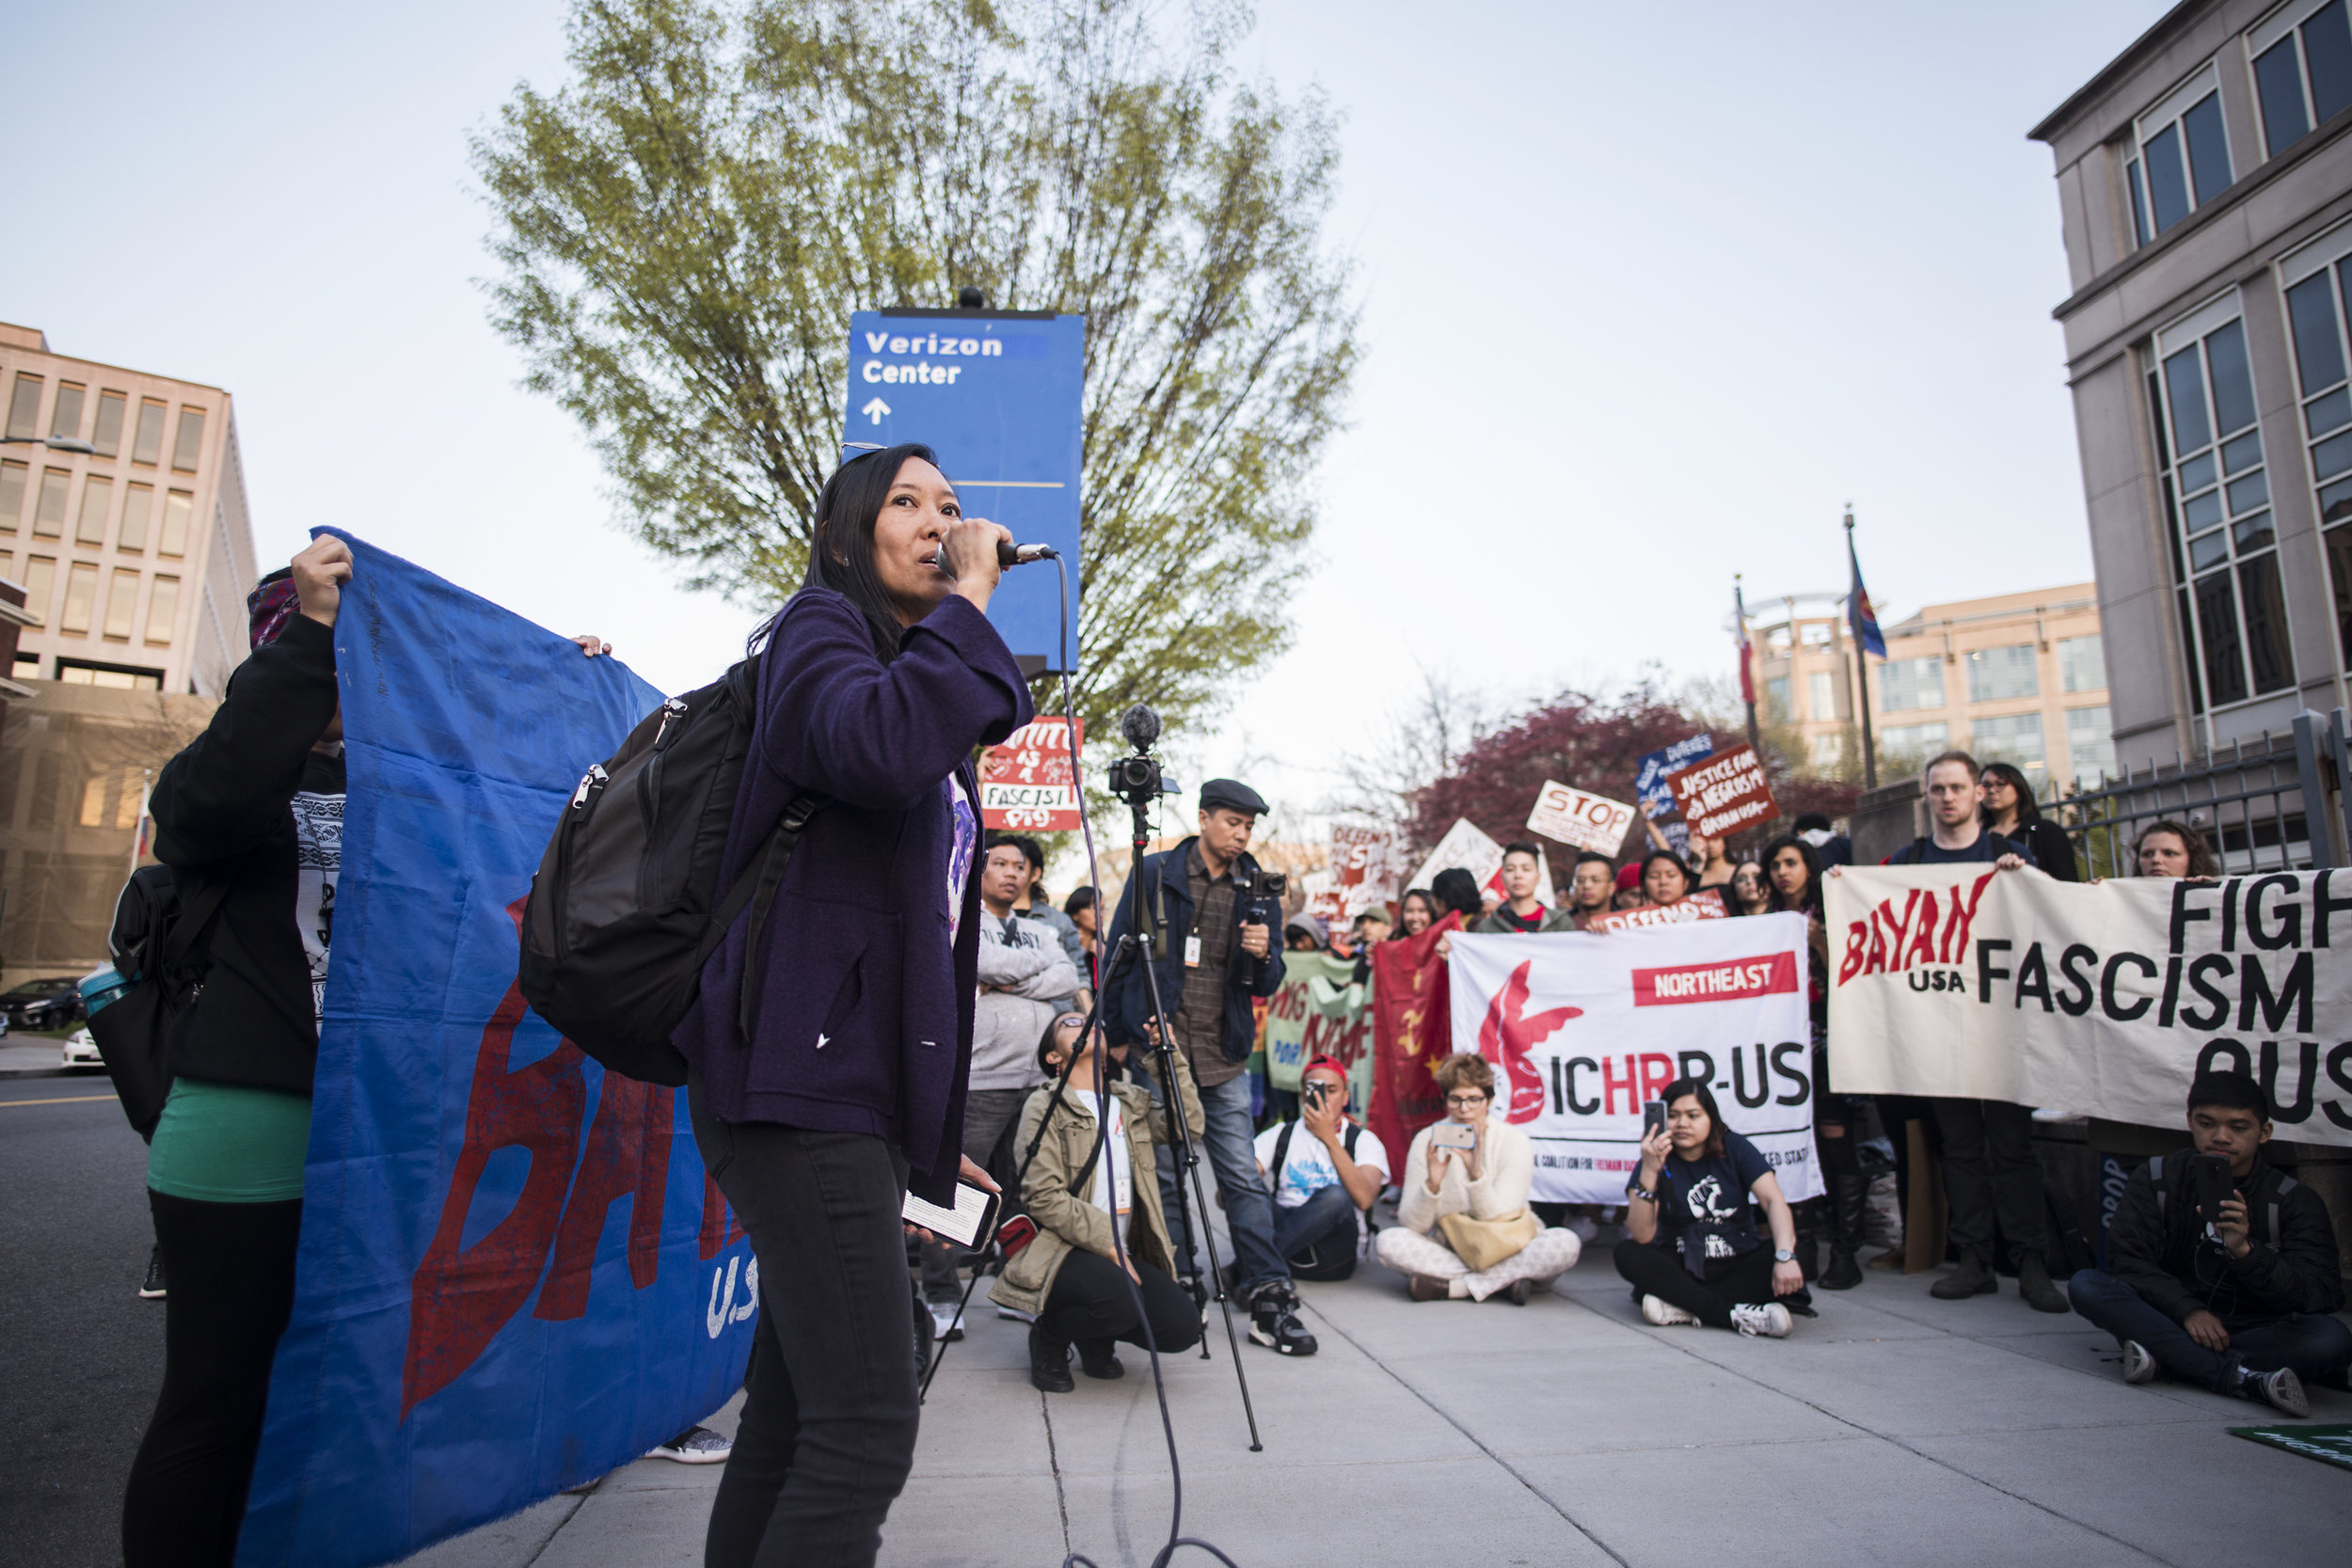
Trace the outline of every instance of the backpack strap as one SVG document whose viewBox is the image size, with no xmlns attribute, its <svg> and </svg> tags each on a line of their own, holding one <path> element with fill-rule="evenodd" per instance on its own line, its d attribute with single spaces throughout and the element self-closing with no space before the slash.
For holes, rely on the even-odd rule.
<svg viewBox="0 0 2352 1568">
<path fill-rule="evenodd" d="M 760 937 L 783 877 L 809 818 L 831 800 L 828 797 L 809 791 L 792 798 L 756 857 L 757 875 L 749 863 L 717 910 L 696 964 L 697 973 L 749 901 L 753 916 L 747 942 L 745 970 L 739 991 L 739 1028 L 746 1041 L 751 1037 L 755 1006 L 765 967 Z"/>
<path fill-rule="evenodd" d="M 1351 1160 L 1355 1159 L 1357 1146 L 1361 1131 L 1359 1124 L 1349 1122 L 1344 1124 L 1346 1129 L 1343 1141 L 1344 1150 Z"/>
<path fill-rule="evenodd" d="M 2146 1165 L 2155 1195 L 2159 1222 L 2163 1222 L 2166 1216 L 2168 1192 L 2164 1181 L 2163 1171 L 2164 1156 L 2150 1156 Z"/>
<path fill-rule="evenodd" d="M 1298 1124 L 1295 1120 L 1283 1123 L 1275 1144 L 1270 1169 L 1275 1184 L 1279 1188 L 1286 1164 L 1287 1154 L 1292 1137 Z"/>
</svg>

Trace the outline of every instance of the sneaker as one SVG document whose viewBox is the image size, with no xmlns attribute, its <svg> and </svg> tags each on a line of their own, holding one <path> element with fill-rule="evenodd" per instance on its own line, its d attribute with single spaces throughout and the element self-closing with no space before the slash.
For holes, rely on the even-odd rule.
<svg viewBox="0 0 2352 1568">
<path fill-rule="evenodd" d="M 1996 1293 L 1998 1287 L 1996 1275 L 1988 1261 L 1969 1253 L 1952 1273 L 1931 1286 L 1929 1293 L 1936 1299 L 1956 1300 L 1979 1294 Z M 2059 1309 L 2066 1309 L 2062 1302 Z"/>
<path fill-rule="evenodd" d="M 1512 1283 L 1505 1293 L 1514 1306 L 1525 1307 L 1532 1296 L 1535 1288 L 1535 1280 L 1523 1278 Z"/>
<path fill-rule="evenodd" d="M 1123 1367 L 1116 1354 L 1116 1342 L 1108 1338 L 1082 1339 L 1076 1342 L 1081 1370 L 1089 1378 L 1114 1380 L 1123 1376 Z"/>
<path fill-rule="evenodd" d="M 1295 1315 L 1296 1296 L 1288 1280 L 1276 1280 L 1261 1287 L 1252 1301 L 1249 1338 L 1282 1354 L 1299 1356 L 1314 1354 L 1318 1347 L 1315 1338 L 1302 1325 Z"/>
<path fill-rule="evenodd" d="M 1450 1289 L 1446 1281 L 1431 1276 L 1416 1274 L 1408 1277 L 1408 1292 L 1412 1300 L 1419 1302 L 1437 1301 L 1449 1299 Z"/>
<path fill-rule="evenodd" d="M 165 1300 L 167 1295 L 166 1278 L 160 1257 L 160 1245 L 152 1247 L 144 1280 L 137 1292 L 140 1300 Z"/>
<path fill-rule="evenodd" d="M 2122 1377 L 2127 1385 L 2138 1386 L 2150 1384 L 2154 1380 L 2158 1370 L 2158 1364 L 2153 1354 L 2137 1341 L 2124 1340 L 2122 1346 Z"/>
<path fill-rule="evenodd" d="M 645 1457 L 663 1459 L 684 1464 L 696 1465 L 724 1463 L 731 1453 L 732 1441 L 709 1429 L 698 1425 L 648 1451 Z"/>
<path fill-rule="evenodd" d="M 2070 1304 L 2051 1280 L 2041 1254 L 2029 1250 L 2020 1253 L 2018 1280 L 2021 1296 L 2036 1310 L 2052 1314 L 2071 1312 Z"/>
<path fill-rule="evenodd" d="M 1052 1393 L 1072 1391 L 1075 1385 L 1069 1369 L 1070 1347 L 1067 1341 L 1057 1338 L 1034 1322 L 1029 1328 L 1028 1344 L 1031 1363 L 1030 1381 L 1041 1391 Z"/>
<path fill-rule="evenodd" d="M 2245 1397 L 2265 1402 L 2285 1415 L 2298 1418 L 2309 1418 L 2311 1409 L 2299 1378 L 2292 1368 L 2283 1368 L 2265 1373 L 2248 1370 L 2241 1373 L 2239 1391 Z"/>
<path fill-rule="evenodd" d="M 1036 1322 L 1034 1314 L 999 1304 L 996 1307 L 996 1314 L 1000 1319 L 1032 1325 Z"/>
<path fill-rule="evenodd" d="M 1641 1311 L 1645 1321 L 1655 1326 L 1695 1325 L 1699 1321 L 1695 1315 L 1655 1295 L 1646 1294 L 1642 1297 Z"/>
<path fill-rule="evenodd" d="M 1791 1331 L 1793 1321 L 1786 1307 L 1777 1302 L 1757 1305 L 1741 1305 L 1731 1308 L 1732 1324 L 1741 1335 L 1751 1337 L 1786 1338 Z"/>
<path fill-rule="evenodd" d="M 960 1322 L 960 1302 L 928 1303 L 930 1312 L 933 1322 L 935 1340 L 950 1342 L 961 1341 L 965 1336 Z"/>
</svg>

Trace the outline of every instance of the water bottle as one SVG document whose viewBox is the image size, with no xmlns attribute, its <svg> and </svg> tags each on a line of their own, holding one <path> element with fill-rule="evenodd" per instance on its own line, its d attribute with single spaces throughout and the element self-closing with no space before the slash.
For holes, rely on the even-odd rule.
<svg viewBox="0 0 2352 1568">
<path fill-rule="evenodd" d="M 104 1007 L 121 997 L 134 983 L 122 975 L 115 965 L 109 963 L 79 980 L 78 987 L 85 1006 L 86 1016 L 94 1016 Z"/>
</svg>

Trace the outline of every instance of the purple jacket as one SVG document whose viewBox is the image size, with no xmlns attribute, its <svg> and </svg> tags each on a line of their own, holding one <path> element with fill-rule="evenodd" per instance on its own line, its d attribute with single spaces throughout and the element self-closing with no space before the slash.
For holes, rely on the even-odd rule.
<svg viewBox="0 0 2352 1568">
<path fill-rule="evenodd" d="M 961 777 L 977 816 L 977 790 L 969 757 L 976 745 L 999 741 L 1033 716 L 1025 680 L 998 633 L 966 599 L 952 595 L 903 635 L 899 657 L 885 667 L 874 653 L 866 621 L 844 594 L 810 587 L 789 603 L 763 658 L 759 712 L 723 868 L 722 895 L 796 794 L 812 790 L 832 798 L 805 827 L 761 936 L 766 952 L 752 1040 L 741 1039 L 735 1016 L 751 921 L 746 913 L 704 969 L 701 996 L 674 1040 L 703 1079 L 709 1107 L 720 1118 L 878 1135 L 898 1143 L 908 1160 L 912 1188 L 932 1201 L 950 1202 L 959 1161 L 977 989 L 977 878 L 950 889 L 952 776 Z"/>
</svg>

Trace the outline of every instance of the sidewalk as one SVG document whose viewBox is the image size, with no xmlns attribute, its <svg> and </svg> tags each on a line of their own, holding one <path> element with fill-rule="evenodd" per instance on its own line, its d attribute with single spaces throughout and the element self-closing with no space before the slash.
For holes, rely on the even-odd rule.
<svg viewBox="0 0 2352 1568">
<path fill-rule="evenodd" d="M 1164 1363 L 1184 1478 L 1184 1533 L 1212 1541 L 1244 1568 L 1309 1565 L 1819 1563 L 2208 1564 L 2247 1559 L 2273 1568 L 2343 1563 L 2352 1521 L 2352 1473 L 2227 1435 L 2225 1426 L 2276 1423 L 2275 1411 L 2176 1385 L 2123 1386 L 2110 1341 L 2078 1319 L 2033 1313 L 2013 1293 L 1948 1304 L 1927 1296 L 1929 1279 L 1873 1271 L 1856 1291 L 1819 1295 L 1820 1313 L 1784 1342 L 1643 1324 L 1599 1245 L 1549 1294 L 1528 1305 L 1409 1302 L 1397 1277 L 1368 1262 L 1350 1283 L 1301 1288 L 1321 1354 L 1301 1361 L 1242 1346 L 1265 1451 L 1251 1455 L 1220 1319 L 1211 1313 L 1212 1362 L 1194 1353 Z M 927 1406 L 914 1473 L 885 1528 L 883 1564 L 1055 1566 L 1073 1548 L 1104 1565 L 1147 1563 L 1167 1536 L 1171 1489 L 1146 1357 L 1122 1347 L 1127 1377 L 1048 1398 L 1026 1384 L 1025 1327 L 985 1310 L 945 1363 Z M 696 1565 L 719 1469 L 641 1460 L 580 1497 L 564 1497 L 409 1560 L 413 1568 L 649 1568 Z M 2313 1421 L 2352 1421 L 2352 1395 L 2315 1390 Z M 1215 1560 L 1187 1549 L 1178 1568 Z"/>
</svg>

